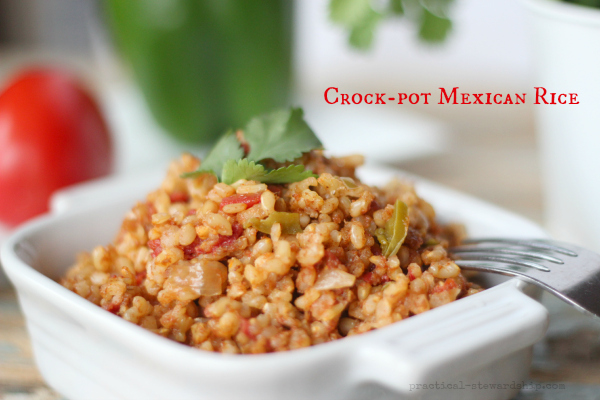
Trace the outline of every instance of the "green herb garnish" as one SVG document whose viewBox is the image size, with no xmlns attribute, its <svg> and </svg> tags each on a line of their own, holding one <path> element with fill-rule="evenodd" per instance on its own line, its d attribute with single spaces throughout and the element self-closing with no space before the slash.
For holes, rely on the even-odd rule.
<svg viewBox="0 0 600 400">
<path fill-rule="evenodd" d="M 228 160 L 234 160 L 242 158 L 244 156 L 244 152 L 233 131 L 229 130 L 222 136 L 202 162 L 201 166 L 197 171 L 186 173 L 182 175 L 185 178 L 194 177 L 204 173 L 212 173 L 218 177 L 222 174 L 224 166 Z"/>
<path fill-rule="evenodd" d="M 250 152 L 247 157 L 250 161 L 258 161 L 268 159 L 272 159 L 277 162 L 293 161 L 304 153 L 314 149 L 321 148 L 322 144 L 304 120 L 302 108 L 276 111 L 270 114 L 252 119 L 248 124 L 244 132 L 244 136 L 250 147 Z"/>
<path fill-rule="evenodd" d="M 251 180 L 271 184 L 280 184 L 296 182 L 316 175 L 302 165 L 291 165 L 274 170 L 268 169 L 259 162 L 272 158 L 275 162 L 290 162 L 300 157 L 304 153 L 318 148 L 322 148 L 322 144 L 304 120 L 302 110 L 297 108 L 288 110 L 281 110 L 252 119 L 247 125 L 244 131 L 244 137 L 250 148 L 249 154 L 245 157 L 240 143 L 232 131 L 228 131 L 217 143 L 210 152 L 197 171 L 184 174 L 183 177 L 194 177 L 204 173 L 211 173 L 219 177 L 221 181 L 227 184 L 231 184 L 241 179 Z"/>
<path fill-rule="evenodd" d="M 241 179 L 259 181 L 266 173 L 264 166 L 257 164 L 253 161 L 248 161 L 248 159 L 234 160 L 236 159 L 230 159 L 224 165 L 221 179 L 222 183 L 231 184 Z"/>
<path fill-rule="evenodd" d="M 246 159 L 236 161 L 230 159 L 225 165 L 223 169 L 222 182 L 227 184 L 231 184 L 241 179 L 251 180 L 269 184 L 280 184 L 300 181 L 310 177 L 317 177 L 311 171 L 307 170 L 301 165 L 292 165 L 274 170 L 268 170 L 262 165 Z"/>
<path fill-rule="evenodd" d="M 298 182 L 311 177 L 319 177 L 310 170 L 306 170 L 303 165 L 293 165 L 293 164 L 286 167 L 282 167 L 278 169 L 269 171 L 260 181 L 264 183 L 271 184 L 281 184 L 294 182 Z"/>
</svg>

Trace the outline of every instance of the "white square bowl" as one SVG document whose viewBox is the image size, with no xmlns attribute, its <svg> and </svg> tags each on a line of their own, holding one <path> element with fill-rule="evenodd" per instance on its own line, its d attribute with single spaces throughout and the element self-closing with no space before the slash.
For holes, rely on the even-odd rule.
<svg viewBox="0 0 600 400">
<path fill-rule="evenodd" d="M 179 399 L 278 399 L 509 399 L 519 391 L 518 386 L 528 376 L 532 345 L 544 336 L 547 325 L 547 310 L 523 291 L 527 286 L 518 280 L 498 278 L 497 285 L 482 292 L 375 331 L 304 349 L 265 355 L 223 355 L 190 348 L 156 335 L 109 313 L 56 283 L 73 262 L 76 253 L 111 241 L 125 212 L 160 182 L 162 173 L 153 171 L 141 177 L 113 178 L 72 189 L 55 197 L 52 212 L 27 224 L 7 239 L 0 251 L 2 264 L 15 287 L 25 316 L 38 367 L 49 385 L 70 399 Z M 432 203 L 441 219 L 465 223 L 470 236 L 546 237 L 544 231 L 531 222 L 478 200 L 414 177 L 408 177 L 416 183 L 418 194 Z M 369 184 L 382 184 L 402 172 L 378 167 L 364 167 L 360 174 Z M 500 383 L 493 389 L 482 385 Z"/>
</svg>

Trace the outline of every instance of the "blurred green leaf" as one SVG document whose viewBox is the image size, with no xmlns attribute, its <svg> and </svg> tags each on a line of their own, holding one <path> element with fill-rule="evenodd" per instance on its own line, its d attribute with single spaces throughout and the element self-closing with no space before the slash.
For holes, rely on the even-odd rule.
<svg viewBox="0 0 600 400">
<path fill-rule="evenodd" d="M 589 7 L 600 8 L 600 0 L 565 0 L 565 2 L 576 4 Z"/>
<path fill-rule="evenodd" d="M 390 0 L 390 9 L 393 14 L 399 15 L 403 15 L 404 13 L 404 7 L 402 3 L 402 0 Z"/>
<path fill-rule="evenodd" d="M 441 18 L 446 18 L 448 15 L 451 3 L 454 1 L 452 0 L 419 0 L 421 7 L 426 9 L 435 15 Z"/>
<path fill-rule="evenodd" d="M 421 40 L 431 43 L 438 43 L 445 40 L 452 25 L 448 17 L 451 4 L 454 0 L 388 0 L 384 3 L 378 2 L 381 7 L 373 8 L 370 0 L 329 0 L 330 17 L 332 21 L 346 27 L 349 31 L 349 43 L 355 48 L 362 50 L 370 48 L 373 42 L 378 24 L 385 19 L 404 17 L 411 19 L 418 25 L 418 35 Z M 571 0 L 575 1 L 600 1 L 600 0 Z"/>
<path fill-rule="evenodd" d="M 369 0 L 331 0 L 329 4 L 330 17 L 332 21 L 353 29 L 362 23 L 368 16 L 372 9 Z"/>
<path fill-rule="evenodd" d="M 382 16 L 376 12 L 371 9 L 365 20 L 364 20 L 353 28 L 350 33 L 349 41 L 351 45 L 358 49 L 364 50 L 369 48 L 373 42 L 374 36 L 375 31 L 380 20 Z"/>
<path fill-rule="evenodd" d="M 419 37 L 423 40 L 430 43 L 441 43 L 446 37 L 451 28 L 452 24 L 448 18 L 438 16 L 429 11 L 427 8 L 423 8 L 422 16 L 420 22 Z"/>
</svg>

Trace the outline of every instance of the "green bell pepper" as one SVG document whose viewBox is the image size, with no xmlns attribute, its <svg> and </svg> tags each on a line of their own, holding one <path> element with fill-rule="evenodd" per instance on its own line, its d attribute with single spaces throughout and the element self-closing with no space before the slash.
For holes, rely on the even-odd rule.
<svg viewBox="0 0 600 400">
<path fill-rule="evenodd" d="M 291 17 L 291 2 L 284 0 L 262 0 L 258 1 L 240 0 L 107 0 L 105 4 L 109 24 L 117 44 L 126 60 L 130 63 L 135 77 L 156 120 L 171 134 L 182 141 L 200 144 L 210 143 L 227 128 L 242 126 L 253 116 L 287 104 L 290 87 Z"/>
</svg>

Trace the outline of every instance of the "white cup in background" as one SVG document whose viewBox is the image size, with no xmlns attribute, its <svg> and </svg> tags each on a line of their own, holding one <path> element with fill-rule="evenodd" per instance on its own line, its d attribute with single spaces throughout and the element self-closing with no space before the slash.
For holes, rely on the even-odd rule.
<svg viewBox="0 0 600 400">
<path fill-rule="evenodd" d="M 600 252 L 600 10 L 553 0 L 523 0 L 530 13 L 530 26 L 534 47 L 536 67 L 535 86 L 543 87 L 550 93 L 577 93 L 578 104 L 545 104 L 535 105 L 544 187 L 545 216 L 548 229 L 556 238 L 577 243 Z M 570 100 L 568 95 L 561 100 Z"/>
</svg>

